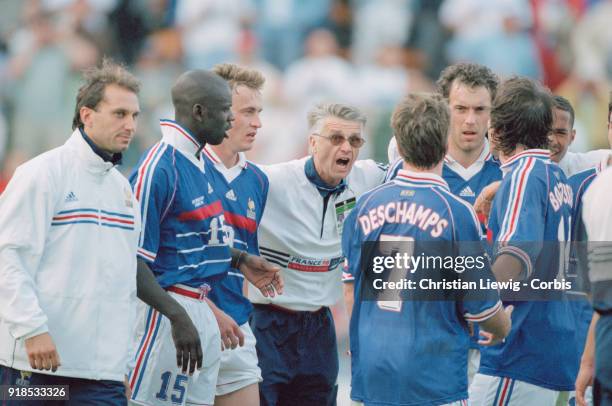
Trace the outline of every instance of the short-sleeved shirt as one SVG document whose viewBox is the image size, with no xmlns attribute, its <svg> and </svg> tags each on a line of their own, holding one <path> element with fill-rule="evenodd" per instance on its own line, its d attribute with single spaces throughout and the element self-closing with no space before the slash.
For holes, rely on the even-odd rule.
<svg viewBox="0 0 612 406">
<path fill-rule="evenodd" d="M 135 195 L 140 204 L 143 225 L 139 243 L 138 256 L 149 264 L 160 285 L 164 288 L 176 284 L 198 287 L 225 276 L 231 260 L 231 234 L 225 224 L 223 206 L 220 198 L 209 186 L 204 160 L 198 153 L 200 146 L 193 136 L 176 122 L 169 120 L 160 120 L 162 139 L 145 153 L 130 178 Z"/>
<path fill-rule="evenodd" d="M 468 321 L 481 322 L 494 315 L 501 307 L 497 291 L 491 291 L 481 300 L 428 300 L 384 301 L 366 300 L 360 294 L 367 279 L 360 265 L 370 254 L 363 242 L 402 241 L 414 242 L 414 252 L 428 242 L 450 242 L 463 241 L 478 245 L 477 253 L 485 258 L 478 221 L 471 206 L 451 193 L 445 181 L 433 173 L 417 173 L 400 170 L 394 180 L 378 187 L 362 196 L 346 221 L 343 233 L 342 246 L 346 259 L 344 276 L 355 281 L 355 297 L 350 326 L 350 334 L 352 370 L 351 399 L 370 404 L 441 404 L 467 399 L 467 360 L 469 341 Z M 477 273 L 465 272 L 465 277 L 493 278 L 486 260 L 486 267 Z M 460 256 L 462 244 L 457 244 Z"/>
<path fill-rule="evenodd" d="M 572 207 L 572 191 L 561 169 L 549 160 L 549 150 L 530 149 L 518 154 L 501 166 L 504 177 L 492 205 L 489 226 L 495 245 L 494 251 L 496 256 L 506 254 L 514 256 L 522 265 L 524 280 L 554 281 L 560 274 L 564 258 L 560 248 L 570 235 L 570 218 Z M 573 390 L 577 358 L 574 315 L 567 300 L 542 300 L 538 301 L 517 301 L 505 303 L 514 305 L 512 329 L 504 344 L 482 348 L 480 372 L 488 375 L 508 377 L 557 391 Z"/>
</svg>

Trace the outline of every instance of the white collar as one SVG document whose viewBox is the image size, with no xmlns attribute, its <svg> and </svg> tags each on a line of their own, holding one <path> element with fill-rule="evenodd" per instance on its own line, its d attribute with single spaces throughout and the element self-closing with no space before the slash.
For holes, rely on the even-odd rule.
<svg viewBox="0 0 612 406">
<path fill-rule="evenodd" d="M 449 189 L 447 182 L 440 176 L 436 174 L 429 172 L 417 172 L 411 171 L 404 169 L 400 169 L 395 179 L 393 179 L 399 182 L 416 186 L 425 186 L 429 187 L 434 186 L 438 186 L 442 187 L 447 190 Z"/>
<path fill-rule="evenodd" d="M 446 154 L 444 161 L 445 165 L 447 165 L 449 169 L 453 170 L 455 172 L 465 180 L 469 180 L 474 176 L 481 171 L 486 161 L 492 159 L 492 155 L 491 155 L 488 141 L 485 139 L 482 151 L 474 163 L 472 163 L 467 169 L 462 165 L 449 154 Z"/>
<path fill-rule="evenodd" d="M 200 150 L 200 145 L 195 138 L 191 135 L 189 131 L 174 121 L 172 120 L 163 119 L 159 121 L 162 133 L 162 141 L 172 146 L 179 151 L 192 162 L 202 170 L 204 170 L 203 161 L 200 159 L 201 155 L 201 151 L 196 157 L 196 153 Z"/>
<path fill-rule="evenodd" d="M 83 137 L 78 128 L 77 128 L 68 139 L 64 145 L 70 148 L 75 149 L 78 155 L 85 163 L 88 169 L 96 173 L 101 173 L 110 171 L 115 165 L 111 162 L 104 161 L 98 154 L 97 155 Z"/>
</svg>

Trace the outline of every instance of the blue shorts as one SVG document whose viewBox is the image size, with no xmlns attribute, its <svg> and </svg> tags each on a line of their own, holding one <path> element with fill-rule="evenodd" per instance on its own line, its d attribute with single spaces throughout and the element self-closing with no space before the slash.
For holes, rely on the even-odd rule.
<svg viewBox="0 0 612 406">
<path fill-rule="evenodd" d="M 331 312 L 326 306 L 315 312 L 298 312 L 280 309 L 270 305 L 255 305 L 250 320 L 250 324 L 257 341 L 256 348 L 263 379 L 260 385 L 260 406 L 301 405 L 314 405 L 318 406 L 335 405 L 337 396 L 338 356 L 334 324 Z"/>
<path fill-rule="evenodd" d="M 127 400 L 125 394 L 125 387 L 122 382 L 106 380 L 93 380 L 42 374 L 22 371 L 0 365 L 0 385 L 15 385 L 23 387 L 31 385 L 69 385 L 69 400 L 50 400 L 44 401 L 38 400 L 6 401 L 1 405 L 28 405 L 39 406 L 42 404 L 56 406 L 70 406 L 85 405 L 94 406 L 98 405 L 119 406 L 127 406 Z"/>
</svg>

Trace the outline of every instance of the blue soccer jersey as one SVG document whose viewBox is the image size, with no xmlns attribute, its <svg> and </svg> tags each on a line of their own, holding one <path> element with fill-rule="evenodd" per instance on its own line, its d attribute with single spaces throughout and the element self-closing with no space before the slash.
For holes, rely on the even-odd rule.
<svg viewBox="0 0 612 406">
<path fill-rule="evenodd" d="M 209 183 L 214 192 L 223 197 L 225 223 L 233 230 L 233 246 L 238 249 L 246 251 L 250 254 L 259 255 L 257 236 L 257 229 L 264 210 L 269 187 L 267 176 L 255 165 L 245 160 L 242 153 L 238 165 L 230 171 L 226 170 L 219 158 L 210 147 L 206 145 L 204 152 Z M 217 306 L 231 317 L 240 325 L 246 323 L 253 307 L 250 302 L 243 294 L 244 277 L 238 269 L 230 269 L 227 276 L 213 284 L 209 297 Z"/>
<path fill-rule="evenodd" d="M 502 174 L 499 163 L 488 151 L 482 162 L 477 162 L 478 170 L 463 170 L 458 163 L 454 162 L 450 156 L 446 156 L 442 177 L 447 182 L 452 193 L 460 197 L 473 205 L 477 197 L 484 188 L 492 183 L 502 179 Z"/>
<path fill-rule="evenodd" d="M 468 168 L 464 168 L 449 155 L 445 157 L 442 176 L 448 185 L 451 192 L 473 205 L 477 197 L 485 187 L 494 182 L 502 179 L 502 174 L 499 162 L 489 153 L 488 143 L 486 143 L 481 155 L 473 165 Z M 399 159 L 389 167 L 385 180 L 388 181 L 394 179 L 403 166 L 403 160 Z"/>
<path fill-rule="evenodd" d="M 361 262 L 370 260 L 366 242 L 411 242 L 415 252 L 427 249 L 428 243 L 465 241 L 467 245 L 456 244 L 454 254 L 474 257 L 475 253 L 484 259 L 483 269 L 476 272 L 464 272 L 461 276 L 465 281 L 475 278 L 493 278 L 482 245 L 478 222 L 471 206 L 452 194 L 442 178 L 434 174 L 417 173 L 400 170 L 395 179 L 376 188 L 362 196 L 345 222 L 342 244 L 346 259 L 344 275 L 355 280 L 355 298 L 350 325 L 351 360 L 352 366 L 351 399 L 370 405 L 438 405 L 467 399 L 467 361 L 469 341 L 468 321 L 481 322 L 494 315 L 502 307 L 496 290 L 488 290 L 476 300 L 366 300 L 361 291 L 369 281 L 367 274 L 371 269 L 362 270 Z M 423 277 L 438 275 L 436 271 L 429 269 Z"/>
<path fill-rule="evenodd" d="M 173 121 L 161 120 L 162 139 L 145 153 L 130 178 L 135 195 L 141 206 L 142 228 L 139 244 L 138 256 L 149 264 L 160 285 L 165 288 L 178 283 L 197 288 L 227 274 L 231 259 L 230 252 L 231 236 L 224 222 L 224 210 L 220 198 L 207 186 L 209 176 L 206 172 L 204 159 L 195 156 L 200 146 L 189 132 Z"/>
<path fill-rule="evenodd" d="M 521 262 L 525 279 L 529 285 L 533 279 L 550 282 L 563 275 L 564 252 L 559 248 L 570 236 L 570 218 L 572 206 L 572 192 L 561 169 L 549 160 L 549 150 L 532 149 L 516 155 L 502 166 L 504 177 L 492 205 L 489 225 L 495 244 L 496 257 L 502 254 L 512 255 Z M 575 321 L 569 300 L 542 300 L 538 301 L 515 301 L 512 316 L 512 328 L 504 344 L 481 348 L 481 362 L 479 372 L 488 375 L 507 377 L 557 391 L 573 390 L 575 377 L 576 352 Z"/>
</svg>

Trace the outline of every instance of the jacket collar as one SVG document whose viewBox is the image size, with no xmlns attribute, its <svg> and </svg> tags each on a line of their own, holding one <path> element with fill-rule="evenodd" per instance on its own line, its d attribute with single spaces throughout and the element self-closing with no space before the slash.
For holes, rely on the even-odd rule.
<svg viewBox="0 0 612 406">
<path fill-rule="evenodd" d="M 115 166 L 115 164 L 109 161 L 105 161 L 102 157 L 95 152 L 85 139 L 79 129 L 76 129 L 69 138 L 64 145 L 68 148 L 73 149 L 76 154 L 85 165 L 87 169 L 88 169 L 95 173 L 100 173 L 107 172 Z"/>
<path fill-rule="evenodd" d="M 315 168 L 313 157 L 312 156 L 306 159 L 304 168 L 305 174 L 307 178 L 317 189 L 321 195 L 324 198 L 331 194 L 337 193 L 341 193 L 347 188 L 347 184 L 344 178 L 338 185 L 334 186 L 330 186 L 323 181 L 317 172 Z"/>
<path fill-rule="evenodd" d="M 87 135 L 82 127 L 79 127 L 79 130 L 82 136 L 87 143 L 97 155 L 101 157 L 105 162 L 110 162 L 114 165 L 120 165 L 122 162 L 122 154 L 120 153 L 109 154 L 98 147 L 88 135 Z"/>
</svg>

